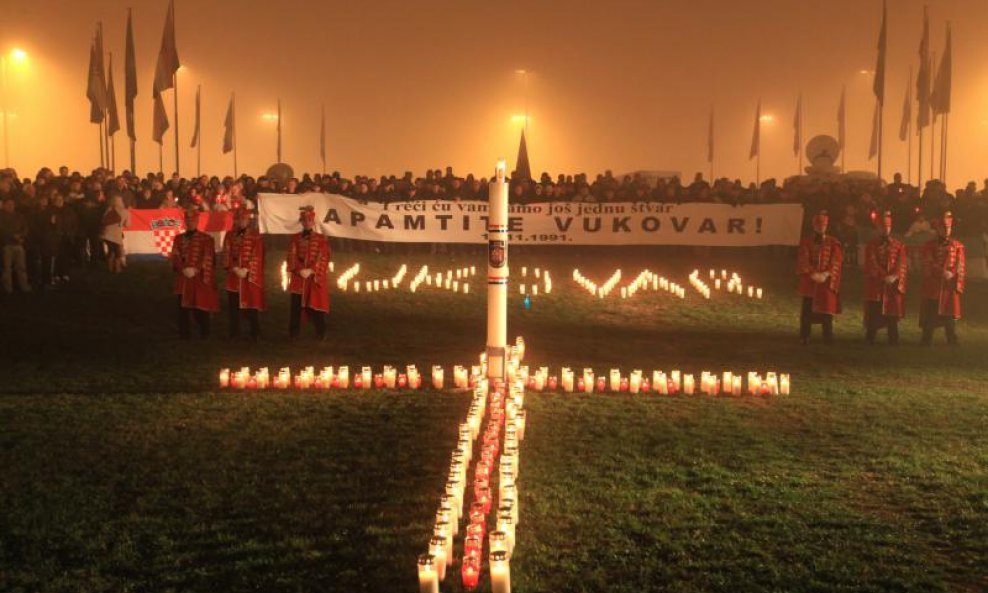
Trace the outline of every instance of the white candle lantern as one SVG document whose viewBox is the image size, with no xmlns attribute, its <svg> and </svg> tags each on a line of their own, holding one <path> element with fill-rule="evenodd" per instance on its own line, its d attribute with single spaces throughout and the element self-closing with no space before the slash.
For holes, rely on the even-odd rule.
<svg viewBox="0 0 988 593">
<path fill-rule="evenodd" d="M 420 593 L 439 593 L 439 582 L 438 573 L 435 556 L 432 554 L 421 554 L 418 558 L 418 574 Z"/>
<path fill-rule="evenodd" d="M 501 550 L 490 552 L 490 567 L 491 589 L 492 593 L 511 593 L 510 574 L 508 555 L 506 551 Z"/>
</svg>

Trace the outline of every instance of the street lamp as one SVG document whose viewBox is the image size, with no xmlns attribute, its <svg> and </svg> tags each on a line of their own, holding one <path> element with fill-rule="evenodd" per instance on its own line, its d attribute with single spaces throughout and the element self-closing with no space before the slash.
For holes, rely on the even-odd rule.
<svg viewBox="0 0 988 593">
<path fill-rule="evenodd" d="M 2 93 L 2 103 L 0 103 L 0 108 L 2 112 L 4 155 L 4 167 L 9 169 L 10 165 L 9 136 L 9 121 L 8 112 L 10 107 L 9 102 L 8 79 L 8 62 L 15 64 L 21 64 L 26 62 L 28 57 L 27 52 L 19 48 L 14 48 L 8 53 L 0 56 L 0 93 Z"/>
</svg>

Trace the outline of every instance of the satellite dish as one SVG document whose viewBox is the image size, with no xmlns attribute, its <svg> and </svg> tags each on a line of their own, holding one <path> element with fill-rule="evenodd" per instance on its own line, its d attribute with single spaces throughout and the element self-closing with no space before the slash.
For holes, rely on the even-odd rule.
<svg viewBox="0 0 988 593">
<path fill-rule="evenodd" d="M 285 163 L 276 163 L 267 169 L 266 176 L 284 183 L 295 176 L 293 169 L 291 166 Z"/>
<path fill-rule="evenodd" d="M 806 146 L 806 155 L 810 163 L 817 167 L 828 167 L 833 166 L 840 154 L 840 147 L 838 141 L 833 137 L 826 135 L 818 135 L 809 140 Z"/>
</svg>

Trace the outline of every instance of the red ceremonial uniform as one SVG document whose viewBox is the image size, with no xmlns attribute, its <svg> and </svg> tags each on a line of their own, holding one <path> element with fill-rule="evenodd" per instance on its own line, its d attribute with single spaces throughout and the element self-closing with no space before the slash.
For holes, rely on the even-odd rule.
<svg viewBox="0 0 988 593">
<path fill-rule="evenodd" d="M 881 302 L 881 315 L 900 318 L 905 317 L 905 301 L 908 261 L 905 245 L 900 241 L 891 237 L 879 237 L 868 243 L 865 248 L 864 285 L 864 301 Z M 898 279 L 892 284 L 886 283 L 886 278 L 894 275 Z"/>
<path fill-rule="evenodd" d="M 174 293 L 181 296 L 181 307 L 207 311 L 219 311 L 218 293 L 215 275 L 215 241 L 210 235 L 196 231 L 192 233 L 182 233 L 175 238 L 170 258 L 175 275 Z M 183 272 L 185 268 L 196 268 L 196 274 L 188 279 Z"/>
<path fill-rule="evenodd" d="M 329 260 L 331 253 L 328 238 L 313 231 L 308 233 L 298 233 L 292 237 L 287 260 L 287 266 L 290 273 L 289 289 L 292 293 L 302 295 L 302 308 L 309 308 L 328 313 L 329 309 L 329 298 L 327 277 Z M 314 272 L 307 278 L 303 278 L 300 272 L 305 269 L 310 269 Z"/>
<path fill-rule="evenodd" d="M 246 229 L 242 231 L 235 230 L 228 232 L 224 238 L 223 247 L 223 265 L 227 272 L 225 283 L 225 289 L 230 292 L 239 292 L 239 308 L 263 310 L 267 307 L 264 289 L 264 246 L 262 238 L 256 229 Z M 247 269 L 247 276 L 241 279 L 234 271 L 234 267 Z"/>
<path fill-rule="evenodd" d="M 965 280 L 965 249 L 962 243 L 951 238 L 936 238 L 927 242 L 922 248 L 922 264 L 923 274 L 922 293 L 923 299 L 936 300 L 938 304 L 937 311 L 938 315 L 955 319 L 961 318 L 961 296 L 964 292 Z M 954 276 L 948 280 L 944 278 L 944 272 L 951 272 Z"/>
<path fill-rule="evenodd" d="M 821 240 L 816 237 L 805 239 L 800 243 L 797 260 L 797 273 L 799 277 L 799 294 L 805 298 L 812 298 L 812 312 L 822 314 L 836 314 L 841 312 L 840 290 L 843 253 L 840 241 L 830 236 L 824 236 Z M 818 283 L 812 279 L 811 274 L 825 272 L 830 274 L 826 281 Z"/>
</svg>

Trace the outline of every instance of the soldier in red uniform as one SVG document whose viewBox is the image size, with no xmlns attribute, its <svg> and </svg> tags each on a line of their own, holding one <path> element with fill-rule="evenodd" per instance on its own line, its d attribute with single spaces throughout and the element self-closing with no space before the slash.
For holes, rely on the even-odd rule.
<svg viewBox="0 0 988 593">
<path fill-rule="evenodd" d="M 256 341 L 260 335 L 259 312 L 266 308 L 264 288 L 264 257 L 265 251 L 262 238 L 257 229 L 252 226 L 252 212 L 240 206 L 234 210 L 234 229 L 226 234 L 223 243 L 223 265 L 227 272 L 225 284 L 228 300 L 229 322 L 229 335 L 232 340 L 240 337 L 240 320 L 242 316 L 246 317 L 250 326 L 250 338 Z"/>
<path fill-rule="evenodd" d="M 808 343 L 812 323 L 822 323 L 824 341 L 829 344 L 833 339 L 833 315 L 841 313 L 840 291 L 843 251 L 840 241 L 826 234 L 829 221 L 828 213 L 823 209 L 813 217 L 812 224 L 815 235 L 800 242 L 797 260 L 797 273 L 799 277 L 799 294 L 803 297 L 800 321 L 800 339 L 803 344 Z"/>
<path fill-rule="evenodd" d="M 952 214 L 948 210 L 937 223 L 938 237 L 927 242 L 922 249 L 922 267 L 923 273 L 922 296 L 923 300 L 920 316 L 920 325 L 922 329 L 922 344 L 928 345 L 932 344 L 934 330 L 939 327 L 944 327 L 948 344 L 954 345 L 958 343 L 955 322 L 961 315 L 961 296 L 964 292 L 965 280 L 965 252 L 964 245 L 951 237 L 953 222 Z"/>
<path fill-rule="evenodd" d="M 327 238 L 314 231 L 315 223 L 315 210 L 311 207 L 301 208 L 300 217 L 303 231 L 292 237 L 287 258 L 287 267 L 290 274 L 289 288 L 291 293 L 289 336 L 294 339 L 298 336 L 303 312 L 313 321 L 318 339 L 325 339 L 325 315 L 329 309 L 329 300 L 327 275 L 330 256 L 330 247 Z"/>
<path fill-rule="evenodd" d="M 211 236 L 197 230 L 199 211 L 193 208 L 185 210 L 186 231 L 175 238 L 170 258 L 175 275 L 174 292 L 177 296 L 179 311 L 179 328 L 180 338 L 187 340 L 190 336 L 190 318 L 194 316 L 202 338 L 207 338 L 210 330 L 210 313 L 219 309 L 215 273 L 215 241 Z"/>
<path fill-rule="evenodd" d="M 879 328 L 887 328 L 888 343 L 894 345 L 898 344 L 898 321 L 905 316 L 905 298 L 908 262 L 905 244 L 891 236 L 893 221 L 891 210 L 886 212 L 875 221 L 882 235 L 866 244 L 865 253 L 864 280 L 864 316 L 867 343 L 873 344 Z"/>
</svg>

